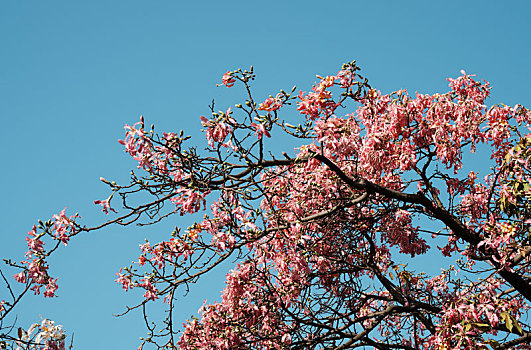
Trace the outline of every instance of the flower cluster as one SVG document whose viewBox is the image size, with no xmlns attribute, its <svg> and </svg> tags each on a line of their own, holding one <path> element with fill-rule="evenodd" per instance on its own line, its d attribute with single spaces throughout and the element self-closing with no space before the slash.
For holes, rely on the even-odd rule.
<svg viewBox="0 0 531 350">
<path fill-rule="evenodd" d="M 234 119 L 230 116 L 232 112 L 230 106 L 229 109 L 218 118 L 213 120 L 209 120 L 203 116 L 201 116 L 201 124 L 208 129 L 206 131 L 206 136 L 210 147 L 214 147 L 216 143 L 221 144 L 226 147 L 228 146 L 223 143 L 226 138 L 232 131 L 232 130 L 228 123 L 235 123 Z"/>
<path fill-rule="evenodd" d="M 54 321 L 44 318 L 40 324 L 36 323 L 31 325 L 27 331 L 20 329 L 18 345 L 17 350 L 27 349 L 34 350 L 65 350 L 65 339 L 66 335 L 61 325 L 55 325 Z"/>
<path fill-rule="evenodd" d="M 502 299 L 499 296 L 500 281 L 492 277 L 480 284 L 473 284 L 462 290 L 457 294 L 450 297 L 443 309 L 441 319 L 436 333 L 427 340 L 429 347 L 452 349 L 472 349 L 485 348 L 491 343 L 484 338 L 485 332 L 496 336 L 501 329 L 523 333 L 518 323 L 518 319 L 528 308 L 521 298 Z"/>
<path fill-rule="evenodd" d="M 283 104 L 280 93 L 279 95 L 278 93 L 276 97 L 270 97 L 266 99 L 263 103 L 259 104 L 259 106 L 258 110 L 261 110 L 269 112 L 275 111 L 282 107 Z"/>
<path fill-rule="evenodd" d="M 301 91 L 299 94 L 298 111 L 313 120 L 331 116 L 339 105 L 338 103 L 333 100 L 332 91 L 326 90 L 333 86 L 334 86 L 335 80 L 341 80 L 343 76 L 339 75 L 337 76 L 328 76 L 324 78 L 317 76 L 321 79 L 319 83 L 313 86 L 312 91 L 306 94 Z"/>
<path fill-rule="evenodd" d="M 26 239 L 28 250 L 25 255 L 25 260 L 21 262 L 24 270 L 14 275 L 15 280 L 20 283 L 28 283 L 31 285 L 30 289 L 36 294 L 40 294 L 41 287 L 45 286 L 44 297 L 54 297 L 57 289 L 57 280 L 48 275 L 48 266 L 45 261 L 46 255 L 44 248 L 45 243 L 42 239 L 46 234 L 50 235 L 52 238 L 61 242 L 66 246 L 71 236 L 76 234 L 75 219 L 80 217 L 76 214 L 69 217 L 65 215 L 66 207 L 58 214 L 53 214 L 53 220 L 38 224 L 44 230 L 41 234 L 37 232 L 37 226 L 34 225 L 32 229 L 28 233 Z"/>
</svg>

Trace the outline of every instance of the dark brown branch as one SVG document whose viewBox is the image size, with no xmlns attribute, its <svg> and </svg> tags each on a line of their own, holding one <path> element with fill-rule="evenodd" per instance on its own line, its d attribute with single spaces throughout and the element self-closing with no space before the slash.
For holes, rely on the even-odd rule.
<svg viewBox="0 0 531 350">
<path fill-rule="evenodd" d="M 342 180 L 348 185 L 354 189 L 366 191 L 369 193 L 376 193 L 388 198 L 397 200 L 408 203 L 420 204 L 434 217 L 438 219 L 451 229 L 456 236 L 471 244 L 476 247 L 482 240 L 480 236 L 470 230 L 459 220 L 445 209 L 436 205 L 432 202 L 422 193 L 411 194 L 398 191 L 376 184 L 362 178 L 353 179 L 342 171 L 335 163 L 321 154 L 313 153 L 314 157 L 326 165 Z M 507 270 L 494 260 L 494 258 L 500 258 L 496 252 L 484 246 L 477 249 L 483 254 L 489 257 L 490 263 L 498 269 L 498 274 L 517 290 L 528 300 L 531 301 L 531 285 L 528 280 L 519 274 Z"/>
</svg>

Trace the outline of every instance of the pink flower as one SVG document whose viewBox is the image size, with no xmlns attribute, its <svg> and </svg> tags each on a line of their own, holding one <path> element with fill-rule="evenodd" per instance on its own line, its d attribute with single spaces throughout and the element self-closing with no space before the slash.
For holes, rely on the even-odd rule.
<svg viewBox="0 0 531 350">
<path fill-rule="evenodd" d="M 170 201 L 176 205 L 176 210 L 180 207 L 180 214 L 183 215 L 186 213 L 193 213 L 198 212 L 201 208 L 202 203 L 205 210 L 206 202 L 205 198 L 211 191 L 201 192 L 195 191 L 191 189 L 186 188 L 182 188 L 177 191 L 177 196 L 170 198 Z"/>
<path fill-rule="evenodd" d="M 231 73 L 232 72 L 228 71 L 223 75 L 222 80 L 222 82 L 225 86 L 229 88 L 233 86 L 236 80 L 233 77 L 232 79 Z"/>
<path fill-rule="evenodd" d="M 209 120 L 203 116 L 201 116 L 201 122 L 203 126 L 207 127 L 206 133 L 206 137 L 208 141 L 209 147 L 214 147 L 215 143 L 221 143 L 224 141 L 228 134 L 232 132 L 232 130 L 226 122 L 222 120 Z M 226 116 L 230 121 L 229 113 L 231 113 L 230 108 L 226 111 Z"/>
<path fill-rule="evenodd" d="M 122 269 L 120 269 L 120 272 L 116 274 L 118 276 L 118 280 L 117 278 L 116 282 L 121 284 L 123 289 L 124 289 L 127 291 L 133 288 L 133 285 L 130 274 L 129 276 L 122 273 Z"/>
<path fill-rule="evenodd" d="M 292 340 L 291 335 L 288 333 L 286 333 L 282 336 L 281 341 L 286 344 L 291 344 Z"/>
<path fill-rule="evenodd" d="M 29 250 L 26 254 L 27 257 L 31 257 L 34 253 L 39 253 L 44 251 L 43 244 L 44 246 L 44 242 L 39 239 L 26 237 L 27 245 L 28 243 Z M 36 237 L 37 235 L 37 230 L 35 224 L 30 232 L 27 234 L 31 237 Z"/>
<path fill-rule="evenodd" d="M 75 215 L 68 217 L 65 214 L 66 206 L 60 213 L 59 215 L 55 214 L 52 216 L 55 220 L 54 226 L 55 234 L 56 238 L 60 240 L 65 246 L 67 245 L 70 237 L 68 233 L 72 234 L 75 232 L 75 228 L 73 219 L 74 219 L 80 216 Z"/>
<path fill-rule="evenodd" d="M 106 214 L 108 214 L 108 210 L 110 210 L 115 213 L 117 213 L 117 211 L 110 206 L 110 198 L 109 198 L 105 200 L 96 200 L 95 199 L 94 204 L 99 204 L 103 206 L 102 211 Z"/>
<path fill-rule="evenodd" d="M 14 275 L 15 280 L 20 283 L 26 283 L 27 281 L 26 273 L 24 271 L 19 273 L 18 273 Z"/>
<path fill-rule="evenodd" d="M 140 266 L 142 266 L 146 263 L 147 259 L 145 255 L 141 255 L 139 258 L 139 262 L 138 262 Z"/>
<path fill-rule="evenodd" d="M 156 287 L 152 284 L 149 278 L 145 277 L 140 281 L 144 281 L 138 285 L 143 288 L 147 291 L 144 295 L 144 297 L 148 300 L 153 300 L 158 299 L 158 294 L 157 296 L 158 291 Z"/>
<path fill-rule="evenodd" d="M 264 124 L 258 124 L 253 122 L 251 125 L 255 130 L 255 135 L 259 138 L 257 139 L 262 139 L 263 135 L 266 135 L 267 137 L 271 137 L 270 133 L 266 130 Z"/>
<path fill-rule="evenodd" d="M 125 146 L 126 150 L 133 158 L 139 162 L 138 168 L 142 168 L 149 171 L 152 168 L 155 155 L 154 154 L 154 147 L 150 139 L 145 134 L 143 127 L 143 118 L 141 115 L 141 122 L 135 123 L 132 127 L 126 124 L 125 126 L 126 134 L 125 140 L 118 140 L 119 143 Z M 138 129 L 137 126 L 141 126 Z"/>
<path fill-rule="evenodd" d="M 46 289 L 44 293 L 43 292 L 44 297 L 48 297 L 50 298 L 56 295 L 55 294 L 55 293 L 58 288 L 57 284 L 56 283 L 57 279 L 52 280 L 51 278 L 50 278 L 47 285 L 46 284 Z"/>
<path fill-rule="evenodd" d="M 271 97 L 266 99 L 263 103 L 260 104 L 258 109 L 261 110 L 267 111 L 269 112 L 274 111 L 282 107 L 282 101 L 280 98 L 280 94 L 278 94 L 275 98 Z"/>
</svg>

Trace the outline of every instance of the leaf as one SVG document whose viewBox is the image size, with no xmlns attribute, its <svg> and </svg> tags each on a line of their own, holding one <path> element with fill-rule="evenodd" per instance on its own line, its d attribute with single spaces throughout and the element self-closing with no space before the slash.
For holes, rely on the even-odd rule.
<svg viewBox="0 0 531 350">
<path fill-rule="evenodd" d="M 499 201 L 500 205 L 500 210 L 505 212 L 506 210 L 506 209 L 508 202 L 506 196 L 502 196 Z"/>
<path fill-rule="evenodd" d="M 510 318 L 513 325 L 513 328 L 516 328 L 517 333 L 521 335 L 523 334 L 523 331 L 517 320 L 511 315 L 509 315 Z"/>
<path fill-rule="evenodd" d="M 475 328 L 481 331 L 486 331 L 491 329 L 491 328 L 490 324 L 482 323 L 472 323 L 471 325 Z"/>
<path fill-rule="evenodd" d="M 504 323 L 507 329 L 511 332 L 512 332 L 513 326 L 513 317 L 508 313 L 504 311 L 504 312 L 501 313 L 500 316 L 504 321 Z"/>
<path fill-rule="evenodd" d="M 523 335 L 523 331 L 521 327 L 517 321 L 515 319 L 514 323 L 515 322 L 514 326 L 516 327 L 517 332 L 521 335 Z"/>
<path fill-rule="evenodd" d="M 509 331 L 512 332 L 513 327 L 513 323 L 512 319 L 509 314 L 509 317 L 506 318 L 505 324 L 506 326 Z"/>
<path fill-rule="evenodd" d="M 505 155 L 505 161 L 507 165 L 510 161 L 512 157 L 511 156 L 510 152 L 506 152 L 508 153 Z"/>
<path fill-rule="evenodd" d="M 512 315 L 507 312 L 502 312 L 500 315 L 501 317 L 504 321 L 507 328 L 510 332 L 513 332 L 513 327 L 517 333 L 521 335 L 523 334 L 523 331 L 517 320 Z"/>
</svg>

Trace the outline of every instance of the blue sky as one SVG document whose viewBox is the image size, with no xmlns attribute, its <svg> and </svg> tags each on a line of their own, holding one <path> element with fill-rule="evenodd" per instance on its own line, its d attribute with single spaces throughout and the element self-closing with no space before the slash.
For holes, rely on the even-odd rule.
<svg viewBox="0 0 531 350">
<path fill-rule="evenodd" d="M 527 1 L 347 1 L 235 2 L 119 1 L 4 1 L 0 6 L 0 115 L 3 131 L 0 141 L 2 168 L 0 175 L 1 256 L 20 260 L 25 250 L 24 235 L 38 219 L 47 219 L 67 206 L 69 212 L 79 212 L 87 226 L 106 219 L 92 201 L 106 197 L 106 187 L 98 180 L 100 176 L 126 182 L 130 170 L 137 166 L 116 141 L 123 136 L 123 124 L 136 122 L 141 114 L 160 131 L 184 130 L 196 138 L 201 138 L 199 116 L 208 113 L 208 105 L 214 97 L 220 110 L 238 102 L 239 89 L 215 88 L 223 73 L 236 68 L 254 65 L 257 79 L 254 85 L 256 96 L 264 97 L 295 85 L 307 92 L 317 75 L 335 74 L 344 62 L 355 59 L 374 87 L 386 92 L 402 89 L 431 93 L 447 89 L 446 77 L 459 75 L 460 68 L 491 82 L 493 89 L 489 103 L 523 104 L 531 107 L 529 84 L 531 80 L 531 25 L 528 19 L 531 7 Z M 59 276 L 59 298 L 44 301 L 39 297 L 28 297 L 17 311 L 22 327 L 39 320 L 39 315 L 56 320 L 74 335 L 75 348 L 136 348 L 145 331 L 139 313 L 119 319 L 111 316 L 138 299 L 138 294 L 124 294 L 114 281 L 117 270 L 138 257 L 138 245 L 145 237 L 157 242 L 171 232 L 162 226 L 139 229 L 112 228 L 80 236 L 50 260 L 52 273 Z M 223 285 L 224 271 L 216 271 L 179 304 L 179 319 L 184 320 L 196 312 L 205 297 L 216 300 Z M 170 224 L 184 226 L 190 224 L 188 219 L 177 218 Z M 297 114 L 291 112 L 285 119 L 296 120 Z"/>
</svg>

